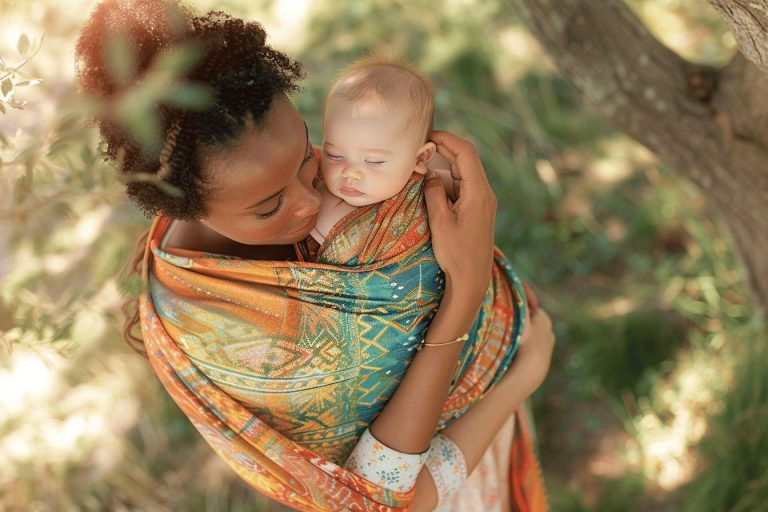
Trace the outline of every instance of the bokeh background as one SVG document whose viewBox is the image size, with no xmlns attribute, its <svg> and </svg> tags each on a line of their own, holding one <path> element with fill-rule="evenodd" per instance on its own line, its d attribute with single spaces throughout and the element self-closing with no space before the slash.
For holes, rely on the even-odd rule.
<svg viewBox="0 0 768 512">
<path fill-rule="evenodd" d="M 723 225 L 702 194 L 642 147 L 594 118 L 502 0 L 408 0 L 197 0 L 189 3 L 201 10 L 217 9 L 265 24 L 273 45 L 304 61 L 309 77 L 295 100 L 319 144 L 321 99 L 334 73 L 369 49 L 402 52 L 437 83 L 437 126 L 475 139 L 499 200 L 497 240 L 555 318 L 558 341 L 550 377 L 533 398 L 542 459 L 553 511 L 768 511 L 768 395 L 766 329 L 745 288 L 745 278 Z M 0 115 L 0 511 L 285 511 L 246 487 L 208 448 L 160 387 L 146 362 L 122 342 L 120 304 L 138 290 L 136 281 L 120 275 L 147 220 L 125 198 L 113 172 L 99 157 L 98 136 L 82 122 L 91 105 L 78 98 L 74 83 L 73 50 L 78 30 L 94 4 L 92 0 L 0 0 L 0 57 L 6 68 L 25 62 L 14 82 L 40 78 L 43 83 L 15 86 L 12 97 L 27 104 Z M 702 0 L 630 0 L 630 4 L 660 39 L 690 60 L 718 65 L 734 53 L 736 44 L 714 11 Z"/>
</svg>

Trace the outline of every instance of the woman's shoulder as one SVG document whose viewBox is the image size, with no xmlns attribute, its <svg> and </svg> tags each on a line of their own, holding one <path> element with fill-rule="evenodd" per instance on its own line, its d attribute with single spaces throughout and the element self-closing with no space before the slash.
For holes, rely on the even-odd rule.
<svg viewBox="0 0 768 512">
<path fill-rule="evenodd" d="M 190 221 L 174 220 L 169 227 L 161 245 L 161 249 L 180 249 L 211 254 L 220 254 L 224 256 L 232 256 L 255 260 L 288 260 L 295 259 L 295 250 L 290 246 L 254 245 L 242 244 L 226 238 L 213 232 L 198 221 Z"/>
</svg>

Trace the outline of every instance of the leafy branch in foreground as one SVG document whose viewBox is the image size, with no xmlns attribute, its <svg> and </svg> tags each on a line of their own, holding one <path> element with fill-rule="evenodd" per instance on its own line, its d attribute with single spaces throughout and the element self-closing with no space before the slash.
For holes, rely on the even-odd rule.
<svg viewBox="0 0 768 512">
<path fill-rule="evenodd" d="M 22 34 L 17 43 L 17 49 L 19 53 L 23 58 L 21 63 L 14 65 L 10 65 L 0 56 L 0 113 L 6 113 L 6 105 L 16 109 L 23 109 L 27 101 L 20 101 L 15 96 L 16 88 L 37 85 L 43 81 L 37 78 L 32 78 L 20 70 L 26 64 L 38 53 L 42 46 L 44 38 L 44 34 L 42 34 L 39 40 L 31 41 L 26 34 Z"/>
</svg>

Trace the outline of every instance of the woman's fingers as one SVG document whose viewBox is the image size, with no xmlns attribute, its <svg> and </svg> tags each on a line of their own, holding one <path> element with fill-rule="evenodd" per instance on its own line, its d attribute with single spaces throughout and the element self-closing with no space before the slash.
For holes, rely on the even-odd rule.
<svg viewBox="0 0 768 512">
<path fill-rule="evenodd" d="M 527 282 L 522 283 L 528 306 L 531 315 L 535 314 L 535 313 L 538 308 L 538 300 L 536 295 L 533 290 Z"/>
<path fill-rule="evenodd" d="M 476 149 L 472 143 L 449 133 L 437 131 L 431 135 L 439 151 L 449 162 L 453 168 L 452 174 L 460 179 L 459 196 L 453 204 L 447 199 L 441 181 L 430 179 L 425 191 L 434 253 L 441 268 L 454 284 L 468 297 L 482 297 L 491 279 L 493 260 L 493 231 L 495 218 L 496 198 L 488 183 Z"/>
<path fill-rule="evenodd" d="M 435 225 L 440 222 L 445 220 L 451 214 L 450 209 L 450 203 L 445 191 L 442 181 L 437 173 L 433 171 L 427 175 L 424 191 L 430 228 L 434 230 Z"/>
<path fill-rule="evenodd" d="M 520 347 L 514 363 L 518 374 L 525 375 L 525 383 L 529 386 L 528 390 L 531 394 L 537 389 L 545 379 L 550 369 L 555 344 L 555 340 L 550 317 L 544 309 L 539 307 L 537 311 L 531 318 L 531 330 L 527 342 Z"/>
<path fill-rule="evenodd" d="M 488 182 L 477 152 L 475 145 L 469 141 L 461 138 L 449 132 L 441 131 L 433 131 L 430 138 L 437 146 L 437 151 L 451 163 L 452 171 L 452 176 L 456 179 L 461 180 L 467 186 L 471 188 L 481 184 L 488 187 Z"/>
<path fill-rule="evenodd" d="M 535 332 L 534 336 L 538 336 L 543 337 L 540 342 L 546 342 L 547 345 L 554 343 L 554 336 L 551 318 L 543 308 L 538 308 L 536 314 L 532 316 L 532 322 L 535 327 Z"/>
</svg>

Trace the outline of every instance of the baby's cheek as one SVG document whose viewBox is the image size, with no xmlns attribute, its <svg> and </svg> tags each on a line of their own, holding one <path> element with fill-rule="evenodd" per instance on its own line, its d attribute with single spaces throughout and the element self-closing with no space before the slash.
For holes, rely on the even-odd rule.
<svg viewBox="0 0 768 512">
<path fill-rule="evenodd" d="M 385 178 L 380 178 L 377 185 L 377 190 L 381 197 L 381 200 L 387 199 L 396 195 L 407 185 L 407 179 L 402 179 L 402 177 L 391 172 L 390 175 Z"/>
<path fill-rule="evenodd" d="M 326 161 L 321 165 L 320 170 L 322 176 L 325 181 L 328 182 L 332 181 L 335 175 L 337 174 L 335 165 Z"/>
</svg>

